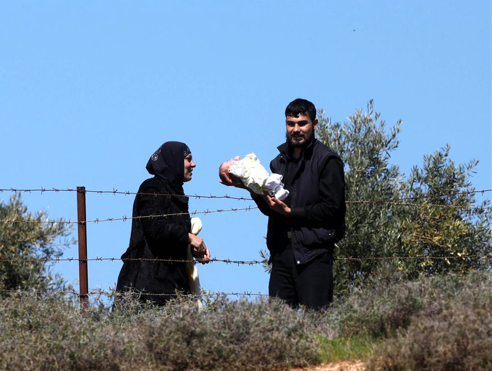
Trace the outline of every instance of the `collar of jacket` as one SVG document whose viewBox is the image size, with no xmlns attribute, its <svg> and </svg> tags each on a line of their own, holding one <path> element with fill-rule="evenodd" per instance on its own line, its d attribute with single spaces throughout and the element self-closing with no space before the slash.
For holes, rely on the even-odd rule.
<svg viewBox="0 0 492 371">
<path fill-rule="evenodd" d="M 289 160 L 292 158 L 289 154 L 289 147 L 288 142 L 284 142 L 284 143 L 278 146 L 277 148 L 279 151 L 282 157 L 283 158 L 287 160 L 288 158 Z M 318 141 L 315 137 L 308 146 L 303 150 L 300 158 L 304 157 L 304 158 L 308 157 L 312 154 L 314 146 L 315 146 Z"/>
</svg>

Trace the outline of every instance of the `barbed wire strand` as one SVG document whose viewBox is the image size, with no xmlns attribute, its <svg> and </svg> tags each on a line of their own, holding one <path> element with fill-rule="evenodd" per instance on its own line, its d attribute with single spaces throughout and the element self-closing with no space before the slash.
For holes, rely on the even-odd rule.
<svg viewBox="0 0 492 371">
<path fill-rule="evenodd" d="M 177 216 L 207 214 L 227 212 L 235 212 L 256 210 L 258 207 L 249 206 L 244 208 L 237 208 L 196 211 L 185 213 L 177 213 L 153 215 L 135 216 L 124 216 L 117 218 L 109 218 L 101 219 L 97 218 L 92 220 L 80 221 L 74 221 L 59 219 L 61 220 L 42 220 L 24 219 L 10 220 L 4 219 L 0 221 L 4 223 L 21 223 L 58 224 L 56 223 L 65 224 L 71 224 L 96 223 L 94 224 L 105 222 L 126 221 L 142 219 L 150 219 L 172 217 Z M 425 206 L 432 207 L 478 210 L 479 211 L 492 210 L 492 206 L 457 205 L 424 204 Z M 423 204 L 411 203 L 400 203 L 387 201 L 386 203 L 390 204 L 406 206 L 423 206 Z M 378 204 L 383 203 L 378 201 L 354 201 L 353 204 Z"/>
<path fill-rule="evenodd" d="M 143 219 L 152 219 L 169 217 L 189 215 L 209 214 L 213 213 L 230 212 L 251 211 L 259 208 L 257 207 L 248 206 L 248 207 L 242 208 L 220 209 L 214 210 L 208 210 L 188 212 L 154 215 L 136 216 L 128 217 L 130 216 L 125 216 L 118 218 L 111 218 L 101 219 L 97 218 L 92 220 L 81 221 L 59 220 L 27 220 L 23 219 L 17 220 L 1 220 L 1 222 L 8 223 L 29 223 L 50 224 L 54 224 L 58 223 L 63 224 L 76 224 L 95 223 L 106 222 L 123 221 Z"/>
<path fill-rule="evenodd" d="M 455 256 L 427 256 L 423 255 L 413 256 L 392 256 L 380 257 L 376 256 L 366 257 L 334 257 L 334 260 L 362 261 L 375 260 L 381 261 L 388 260 L 435 260 L 458 259 L 464 260 L 472 258 L 482 260 L 492 260 L 492 256 L 482 255 L 468 255 L 462 254 Z M 175 263 L 202 262 L 199 260 L 173 259 L 145 258 L 123 258 L 101 257 L 94 258 L 81 259 L 77 258 L 38 258 L 36 261 L 57 263 L 66 262 L 76 262 L 103 261 L 116 262 L 135 261 Z M 227 264 L 246 265 L 255 265 L 267 263 L 267 260 L 236 260 L 228 259 L 210 258 L 209 263 L 219 262 Z M 0 262 L 9 262 L 11 263 L 18 262 L 19 259 L 9 259 L 1 258 Z"/>
<path fill-rule="evenodd" d="M 376 200 L 372 201 L 371 200 L 367 201 L 347 201 L 346 204 L 349 205 L 369 205 L 380 204 L 389 205 L 412 206 L 422 206 L 435 207 L 448 208 L 471 209 L 484 210 L 488 209 L 488 210 L 492 209 L 492 206 L 479 206 L 472 204 L 444 204 L 420 203 L 396 202 L 397 201 L 386 200 L 386 202 L 383 200 Z"/>
<path fill-rule="evenodd" d="M 86 294 L 81 294 L 74 290 L 54 290 L 53 293 L 62 294 L 68 294 L 76 296 L 86 296 L 103 295 L 113 297 L 124 297 L 128 295 L 137 296 L 167 296 L 174 297 L 197 298 L 204 295 L 213 295 L 236 296 L 251 296 L 268 297 L 268 294 L 261 293 L 241 292 L 213 292 L 198 294 L 186 294 L 180 293 L 176 294 L 164 293 L 153 293 L 132 291 L 122 292 L 122 293 L 114 291 L 107 291 L 100 289 L 92 289 Z M 33 293 L 32 291 L 24 290 L 6 290 L 0 289 L 0 292 L 4 293 L 19 294 L 19 293 L 25 295 Z"/>
<path fill-rule="evenodd" d="M 214 199 L 227 199 L 247 201 L 251 201 L 253 198 L 245 197 L 237 197 L 226 195 L 221 196 L 211 195 L 207 195 L 187 194 L 183 195 L 177 194 L 163 194 L 139 192 L 119 191 L 116 188 L 111 191 L 107 190 L 84 190 L 85 193 L 122 195 L 144 195 L 158 197 L 180 197 Z M 347 204 L 354 203 L 383 203 L 388 201 L 399 202 L 407 200 L 415 200 L 439 198 L 445 197 L 463 195 L 468 195 L 480 193 L 484 194 L 488 192 L 492 192 L 492 189 L 483 189 L 485 190 L 453 191 L 447 193 L 432 195 L 426 195 L 409 197 L 405 197 L 393 200 L 383 199 L 367 201 L 348 201 Z M 37 192 L 41 193 L 50 192 L 77 192 L 77 189 L 67 188 L 66 189 L 52 188 L 23 189 L 18 189 L 10 187 L 12 188 L 0 188 L 0 193 L 5 192 L 23 192 L 32 193 Z"/>
<path fill-rule="evenodd" d="M 202 199 L 200 198 L 209 199 L 228 199 L 246 201 L 250 201 L 253 199 L 249 197 L 237 197 L 226 195 L 221 196 L 211 195 L 184 194 L 186 195 L 178 194 L 164 194 L 152 193 L 140 192 L 120 191 L 113 189 L 112 191 L 106 190 L 84 190 L 83 192 L 87 193 L 102 194 L 125 195 L 138 195 L 142 196 L 165 197 L 193 198 Z M 24 189 L 6 188 L 0 189 L 0 192 L 33 193 L 40 193 L 53 192 L 57 193 L 62 192 L 78 192 L 78 190 L 70 188 L 62 189 L 52 188 L 50 189 L 41 187 L 36 189 Z"/>
</svg>

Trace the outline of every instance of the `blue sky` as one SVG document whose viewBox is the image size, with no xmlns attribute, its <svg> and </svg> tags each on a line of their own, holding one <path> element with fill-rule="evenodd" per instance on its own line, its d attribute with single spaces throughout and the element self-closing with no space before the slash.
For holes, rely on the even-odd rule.
<svg viewBox="0 0 492 371">
<path fill-rule="evenodd" d="M 185 141 L 190 147 L 197 165 L 193 181 L 184 185 L 187 195 L 248 196 L 244 191 L 219 185 L 217 171 L 221 161 L 254 151 L 266 167 L 285 137 L 284 107 L 298 96 L 312 101 L 334 121 L 343 121 L 373 98 L 375 107 L 389 125 L 403 119 L 400 147 L 391 158 L 407 175 L 412 165 L 421 165 L 423 157 L 450 143 L 452 160 L 464 163 L 472 159 L 480 160 L 473 182 L 476 189 L 491 189 L 491 6 L 489 0 L 463 1 L 212 1 L 86 1 L 82 2 L 2 0 L 0 4 L 0 188 L 73 188 L 84 185 L 89 190 L 114 190 L 136 192 L 140 183 L 149 176 L 144 168 L 151 153 L 167 140 Z M 265 248 L 266 218 L 257 211 L 200 214 L 204 226 L 201 235 L 211 250 L 213 258 L 258 261 L 260 248 Z M 268 276 L 260 266 L 239 266 L 216 262 L 199 268 L 203 288 L 216 292 L 267 292 Z M 88 257 L 119 257 L 128 245 L 131 222 L 114 221 L 88 225 Z M 76 220 L 76 195 L 72 193 L 22 194 L 30 211 L 47 210 L 50 217 Z M 134 196 L 87 194 L 87 220 L 130 216 Z M 120 261 L 89 263 L 89 287 L 107 289 L 116 283 Z M 191 198 L 190 211 L 243 208 L 254 204 L 250 201 Z M 78 279 L 77 263 L 58 263 L 53 267 L 70 281 Z M 64 256 L 77 257 L 77 249 L 74 245 Z M 10 192 L 2 192 L 0 199 L 8 199 Z"/>
</svg>

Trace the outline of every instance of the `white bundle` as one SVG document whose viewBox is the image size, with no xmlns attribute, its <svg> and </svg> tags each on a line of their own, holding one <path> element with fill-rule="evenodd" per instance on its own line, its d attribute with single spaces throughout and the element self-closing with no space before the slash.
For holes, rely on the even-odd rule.
<svg viewBox="0 0 492 371">
<path fill-rule="evenodd" d="M 274 173 L 270 175 L 266 169 L 261 165 L 260 161 L 254 153 L 250 153 L 242 159 L 234 161 L 230 167 L 229 172 L 239 178 L 246 187 L 258 194 L 264 194 L 265 190 L 270 195 L 275 197 L 280 200 L 284 199 L 288 196 L 289 191 L 283 188 L 284 184 L 282 182 L 282 175 Z"/>
<path fill-rule="evenodd" d="M 191 294 L 196 295 L 198 306 L 201 310 L 203 306 L 201 302 L 201 290 L 200 283 L 198 275 L 198 270 L 195 262 L 193 259 L 192 252 L 193 246 L 189 245 L 187 253 L 187 260 L 186 267 Z M 202 228 L 202 223 L 199 217 L 192 217 L 191 220 L 191 229 L 190 233 L 194 235 L 198 235 Z"/>
</svg>

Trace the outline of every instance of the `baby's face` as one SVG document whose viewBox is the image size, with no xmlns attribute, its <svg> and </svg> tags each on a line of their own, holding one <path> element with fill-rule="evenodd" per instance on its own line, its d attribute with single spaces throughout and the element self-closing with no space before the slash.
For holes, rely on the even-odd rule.
<svg viewBox="0 0 492 371">
<path fill-rule="evenodd" d="M 234 159 L 231 159 L 227 161 L 223 163 L 222 162 L 221 168 L 220 166 L 221 171 L 226 171 L 228 172 L 230 168 L 231 164 L 232 165 L 234 161 Z"/>
<path fill-rule="evenodd" d="M 240 159 L 240 158 L 241 157 L 237 156 L 235 158 L 231 158 L 231 159 L 227 161 L 222 163 L 219 168 L 219 176 L 222 182 L 228 184 L 232 184 L 232 181 L 231 176 L 229 173 L 230 166 L 236 161 Z"/>
<path fill-rule="evenodd" d="M 219 168 L 219 176 L 222 181 L 227 183 L 228 182 L 228 178 L 229 170 L 231 163 L 231 161 L 230 160 L 221 164 Z"/>
</svg>

